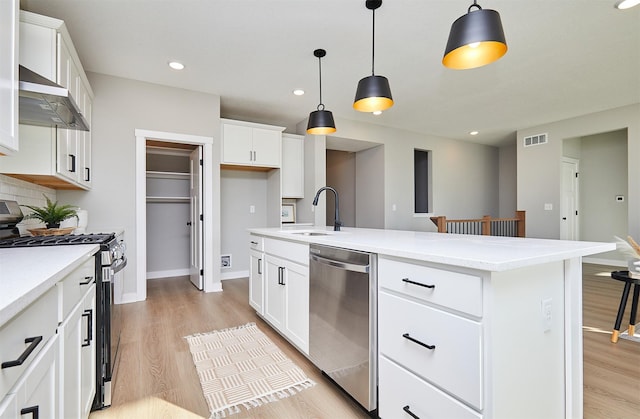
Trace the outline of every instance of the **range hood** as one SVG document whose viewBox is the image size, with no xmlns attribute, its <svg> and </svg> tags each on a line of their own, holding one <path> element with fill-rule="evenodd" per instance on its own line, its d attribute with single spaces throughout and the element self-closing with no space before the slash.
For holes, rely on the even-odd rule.
<svg viewBox="0 0 640 419">
<path fill-rule="evenodd" d="M 69 129 L 89 131 L 87 122 L 67 89 L 23 66 L 19 66 L 19 122 L 24 124 L 45 126 L 49 127 L 54 126 Z"/>
</svg>

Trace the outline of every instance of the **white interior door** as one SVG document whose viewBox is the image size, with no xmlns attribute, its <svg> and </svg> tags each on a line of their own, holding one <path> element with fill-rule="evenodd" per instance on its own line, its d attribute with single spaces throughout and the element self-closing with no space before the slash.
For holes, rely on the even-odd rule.
<svg viewBox="0 0 640 419">
<path fill-rule="evenodd" d="M 571 158 L 563 158 L 562 173 L 562 182 L 561 211 L 560 239 L 565 240 L 579 240 L 579 211 L 578 190 L 579 172 L 578 167 L 579 161 Z"/>
<path fill-rule="evenodd" d="M 190 212 L 191 216 L 190 227 L 190 280 L 199 290 L 203 290 L 202 237 L 202 225 L 203 227 L 202 216 L 203 212 L 202 207 L 202 147 L 198 146 L 190 155 Z"/>
</svg>

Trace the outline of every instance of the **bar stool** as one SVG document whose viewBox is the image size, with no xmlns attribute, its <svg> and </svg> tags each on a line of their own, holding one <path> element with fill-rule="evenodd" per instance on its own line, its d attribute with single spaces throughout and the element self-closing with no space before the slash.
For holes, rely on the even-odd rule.
<svg viewBox="0 0 640 419">
<path fill-rule="evenodd" d="M 629 336 L 633 336 L 635 332 L 635 326 L 638 303 L 640 292 L 640 279 L 630 277 L 628 271 L 615 271 L 610 274 L 612 278 L 620 281 L 624 281 L 625 283 L 619 307 L 613 332 L 611 338 L 611 343 L 617 343 L 619 338 L 620 328 L 630 289 L 632 284 L 634 285 L 634 289 L 630 317 L 630 322 L 628 328 L 628 332 Z"/>
</svg>

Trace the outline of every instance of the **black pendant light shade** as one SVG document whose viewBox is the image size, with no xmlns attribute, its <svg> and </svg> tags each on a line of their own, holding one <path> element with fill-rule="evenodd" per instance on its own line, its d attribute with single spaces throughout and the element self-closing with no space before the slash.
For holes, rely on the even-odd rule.
<svg viewBox="0 0 640 419">
<path fill-rule="evenodd" d="M 316 49 L 313 55 L 319 59 L 319 85 L 320 101 L 316 111 L 311 112 L 308 119 L 308 123 L 306 132 L 309 134 L 322 135 L 330 134 L 336 132 L 335 123 L 331 111 L 325 110 L 325 106 L 322 102 L 322 87 L 321 64 L 321 58 L 326 55 L 326 51 L 323 49 Z"/>
<path fill-rule="evenodd" d="M 474 0 L 474 4 L 470 6 L 467 13 L 453 22 L 442 62 L 445 67 L 456 69 L 470 69 L 480 67 L 491 63 L 502 57 L 507 51 L 507 46 L 499 13 L 494 10 L 484 10 Z M 472 12 L 473 7 L 478 9 Z"/>
<path fill-rule="evenodd" d="M 358 84 L 353 106 L 357 110 L 363 112 L 368 112 L 381 111 L 389 108 L 393 105 L 393 101 L 388 79 L 385 76 L 373 75 L 361 79 Z"/>
<path fill-rule="evenodd" d="M 374 69 L 375 47 L 375 10 L 381 6 L 383 0 L 366 0 L 365 3 L 366 8 L 372 11 L 373 22 L 372 39 L 372 62 L 371 75 L 361 79 L 358 84 L 354 101 L 353 108 L 358 111 L 365 112 L 371 112 L 382 111 L 392 107 L 394 103 L 392 97 L 388 79 L 383 76 L 375 75 Z"/>
<path fill-rule="evenodd" d="M 333 117 L 332 112 L 324 109 L 320 109 L 310 113 L 308 121 L 307 129 L 307 133 L 312 134 L 319 135 L 323 135 L 330 134 L 336 132 L 335 123 Z"/>
</svg>

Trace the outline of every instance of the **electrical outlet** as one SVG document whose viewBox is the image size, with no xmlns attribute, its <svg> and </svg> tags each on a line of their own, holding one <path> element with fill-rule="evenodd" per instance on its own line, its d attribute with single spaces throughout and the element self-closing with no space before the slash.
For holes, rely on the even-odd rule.
<svg viewBox="0 0 640 419">
<path fill-rule="evenodd" d="M 249 211 L 251 214 L 255 213 L 255 205 L 250 205 Z"/>
<path fill-rule="evenodd" d="M 551 203 L 545 203 L 544 205 L 544 209 L 545 211 L 549 211 L 553 210 L 553 204 Z"/>
<path fill-rule="evenodd" d="M 546 298 L 541 301 L 541 311 L 543 331 L 547 332 L 551 330 L 552 320 L 552 298 Z"/>
<path fill-rule="evenodd" d="M 221 255 L 221 266 L 223 269 L 226 268 L 231 268 L 232 266 L 232 264 L 231 255 Z"/>
</svg>

